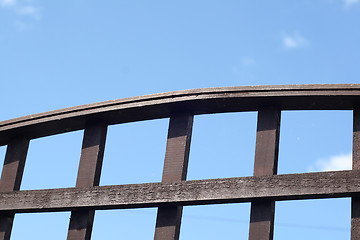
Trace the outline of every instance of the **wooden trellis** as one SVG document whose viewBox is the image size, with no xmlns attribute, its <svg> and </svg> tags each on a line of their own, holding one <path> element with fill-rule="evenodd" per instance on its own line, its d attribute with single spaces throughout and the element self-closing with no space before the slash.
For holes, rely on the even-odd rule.
<svg viewBox="0 0 360 240">
<path fill-rule="evenodd" d="M 0 239 L 10 239 L 13 218 L 15 213 L 71 211 L 68 235 L 68 239 L 90 239 L 95 210 L 158 207 L 158 212 L 154 239 L 165 240 L 179 239 L 182 206 L 194 205 L 251 202 L 249 240 L 267 240 L 273 238 L 275 201 L 287 200 L 352 197 L 351 240 L 360 240 L 360 84 L 344 84 L 340 85 L 304 85 L 233 87 L 187 90 L 103 102 L 53 111 L 0 122 L 0 146 L 7 145 L 7 149 L 0 181 Z M 353 169 L 348 171 L 276 175 L 279 143 L 280 119 L 282 110 L 353 110 Z M 244 111 L 258 111 L 258 123 L 253 177 L 243 177 L 186 181 L 187 169 L 194 115 Z M 102 162 L 108 125 L 160 118 L 170 118 L 162 182 L 152 183 L 105 186 L 99 186 Z M 77 180 L 75 188 L 19 191 L 29 143 L 33 139 L 78 130 L 85 129 Z"/>
</svg>

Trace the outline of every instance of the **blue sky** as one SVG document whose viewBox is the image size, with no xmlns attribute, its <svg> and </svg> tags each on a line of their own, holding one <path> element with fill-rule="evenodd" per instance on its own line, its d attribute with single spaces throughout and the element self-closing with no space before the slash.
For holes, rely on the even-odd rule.
<svg viewBox="0 0 360 240">
<path fill-rule="evenodd" d="M 0 62 L 1 104 L 0 121 L 36 113 L 95 102 L 154 93 L 196 88 L 231 86 L 294 84 L 359 83 L 360 69 L 360 0 L 278 1 L 80 1 L 0 0 Z M 329 170 L 349 169 L 351 162 L 352 113 L 348 111 L 287 111 L 282 113 L 279 164 L 279 174 Z M 188 179 L 252 176 L 257 113 L 252 112 L 195 116 Z M 168 119 L 109 126 L 101 181 L 101 185 L 160 181 L 166 141 Z M 278 202 L 276 206 L 275 239 L 350 239 L 350 199 L 333 200 Z M 75 185 L 83 131 L 79 131 L 31 141 L 21 189 L 70 187 Z M 211 206 L 185 207 L 180 239 L 248 239 L 249 203 Z M 153 239 L 156 209 L 133 210 L 97 211 L 92 239 Z M 50 214 L 22 214 L 15 217 L 12 239 L 66 239 L 69 213 Z M 7 148 L 0 147 L 1 160 Z"/>
</svg>

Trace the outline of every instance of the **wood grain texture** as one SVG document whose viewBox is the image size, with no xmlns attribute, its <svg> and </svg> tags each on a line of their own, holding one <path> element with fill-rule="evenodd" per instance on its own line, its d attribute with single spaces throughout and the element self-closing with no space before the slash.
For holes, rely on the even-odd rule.
<svg viewBox="0 0 360 240">
<path fill-rule="evenodd" d="M 84 136 L 77 178 L 76 187 L 78 188 L 82 188 L 94 186 L 99 186 L 100 176 L 103 158 L 107 131 L 107 126 L 102 124 L 96 124 L 87 127 L 84 132 Z M 67 239 L 70 240 L 90 240 L 95 212 L 92 210 L 80 210 L 76 211 L 72 211 L 71 214 Z"/>
<path fill-rule="evenodd" d="M 356 108 L 353 112 L 353 151 L 352 168 L 354 170 L 360 170 L 360 108 Z M 352 197 L 351 202 L 351 240 L 360 240 L 360 197 Z"/>
<path fill-rule="evenodd" d="M 189 114 L 175 114 L 170 119 L 166 150 L 162 182 L 173 182 L 186 180 L 190 148 L 193 120 L 193 116 Z M 156 227 L 154 237 L 155 240 L 179 240 L 182 211 L 182 206 L 176 206 L 174 207 L 162 207 L 158 208 Z"/>
<path fill-rule="evenodd" d="M 249 202 L 268 199 L 274 201 L 304 199 L 349 197 L 360 194 L 360 170 L 344 171 L 312 173 L 251 177 L 200 180 L 165 183 L 153 183 L 107 186 L 98 186 L 86 188 L 74 188 L 4 192 L 0 192 L 0 211 L 19 212 L 37 212 L 66 211 L 86 209 L 116 209 L 175 206 Z"/>
<path fill-rule="evenodd" d="M 185 110 L 193 114 L 203 114 L 227 112 L 256 111 L 264 104 L 275 104 L 283 110 L 319 110 L 324 109 L 343 110 L 352 110 L 353 106 L 360 104 L 360 84 L 330 84 L 328 85 L 295 85 L 265 86 L 233 87 L 198 89 L 180 91 L 142 96 L 85 105 L 58 110 L 14 119 L 0 122 L 0 145 L 6 145 L 12 138 L 21 136 L 31 139 L 55 134 L 84 129 L 89 120 L 96 121 L 101 121 L 107 124 L 114 124 L 137 121 L 170 117 L 172 113 Z"/>
<path fill-rule="evenodd" d="M 25 139 L 17 139 L 9 143 L 6 153 L 0 181 L 0 191 L 3 192 L 16 191 L 20 189 L 21 182 L 27 154 L 29 144 L 29 140 Z M 14 213 L 8 213 L 0 212 L 0 240 L 8 240 L 10 239 L 13 222 L 14 217 Z"/>
<path fill-rule="evenodd" d="M 279 109 L 272 107 L 264 107 L 259 110 L 258 115 L 255 156 L 254 169 L 254 176 L 260 176 L 273 175 L 277 173 L 279 142 L 280 123 L 281 113 Z M 273 238 L 275 203 L 276 202 L 267 200 L 268 201 L 259 201 L 251 203 L 250 223 L 249 232 L 249 240 L 272 240 Z"/>
</svg>

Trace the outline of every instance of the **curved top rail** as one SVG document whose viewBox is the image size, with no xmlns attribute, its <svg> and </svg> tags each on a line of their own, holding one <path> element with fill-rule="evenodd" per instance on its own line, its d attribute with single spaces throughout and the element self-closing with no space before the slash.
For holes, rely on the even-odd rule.
<svg viewBox="0 0 360 240">
<path fill-rule="evenodd" d="M 5 145 L 14 138 L 25 137 L 30 139 L 77 130 L 84 129 L 86 125 L 92 122 L 102 122 L 106 124 L 114 124 L 169 117 L 173 113 L 186 111 L 194 114 L 203 114 L 248 111 L 255 111 L 265 105 L 274 105 L 283 110 L 351 110 L 356 106 L 360 105 L 360 84 L 324 84 L 322 85 L 284 85 L 262 86 L 233 87 L 211 88 L 186 90 L 155 94 L 128 98 L 78 106 L 17 118 L 0 122 L 0 146 Z"/>
</svg>

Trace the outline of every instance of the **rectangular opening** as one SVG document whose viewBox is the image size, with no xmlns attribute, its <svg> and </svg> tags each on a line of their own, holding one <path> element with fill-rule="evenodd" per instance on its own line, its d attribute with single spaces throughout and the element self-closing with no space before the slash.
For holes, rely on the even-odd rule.
<svg viewBox="0 0 360 240">
<path fill-rule="evenodd" d="M 282 114 L 280 136 L 279 165 L 279 174 L 329 171 L 344 170 L 351 170 L 352 143 L 353 125 L 352 111 L 283 111 Z"/>
<path fill-rule="evenodd" d="M 137 209 L 115 210 L 108 210 L 96 211 L 95 216 L 93 230 L 91 240 L 101 240 L 105 239 L 109 240 L 128 239 L 152 239 L 154 236 L 156 216 L 157 208 L 149 208 L 147 209 Z"/>
<path fill-rule="evenodd" d="M 247 176 L 252 176 L 253 172 L 255 149 L 255 145 L 257 122 L 257 112 L 245 112 L 243 113 L 232 113 L 204 115 L 195 116 L 194 122 L 189 164 L 188 180 L 192 180 L 218 178 L 223 178 Z"/>
<path fill-rule="evenodd" d="M 56 188 L 75 187 L 82 145 L 83 131 L 74 132 L 50 136 L 32 140 L 30 143 L 28 152 L 21 186 L 21 190 L 44 189 Z"/>
<path fill-rule="evenodd" d="M 3 167 L 4 162 L 6 153 L 6 150 L 7 146 L 0 146 L 0 174 L 1 174 Z"/>
<path fill-rule="evenodd" d="M 158 120 L 144 121 L 109 126 L 107 136 L 100 185 L 114 185 L 153 182 L 160 182 L 161 180 L 164 162 L 167 135 L 169 119 L 162 119 Z"/>
<path fill-rule="evenodd" d="M 27 239 L 46 240 L 50 239 L 55 240 L 62 240 L 66 239 L 69 225 L 70 212 L 58 212 L 56 213 L 36 213 L 16 214 L 14 220 L 11 236 L 11 240 L 22 239 Z"/>
<path fill-rule="evenodd" d="M 340 199 L 303 200 L 301 200 L 276 202 L 274 236 L 274 240 L 285 240 L 290 239 L 294 240 L 313 239 L 350 239 L 351 227 L 351 198 L 344 198 Z"/>
<path fill-rule="evenodd" d="M 243 203 L 241 204 L 221 204 L 201 206 L 190 206 L 184 207 L 180 235 L 180 239 L 205 239 L 209 240 L 228 239 L 248 239 L 250 207 L 250 203 Z"/>
</svg>

